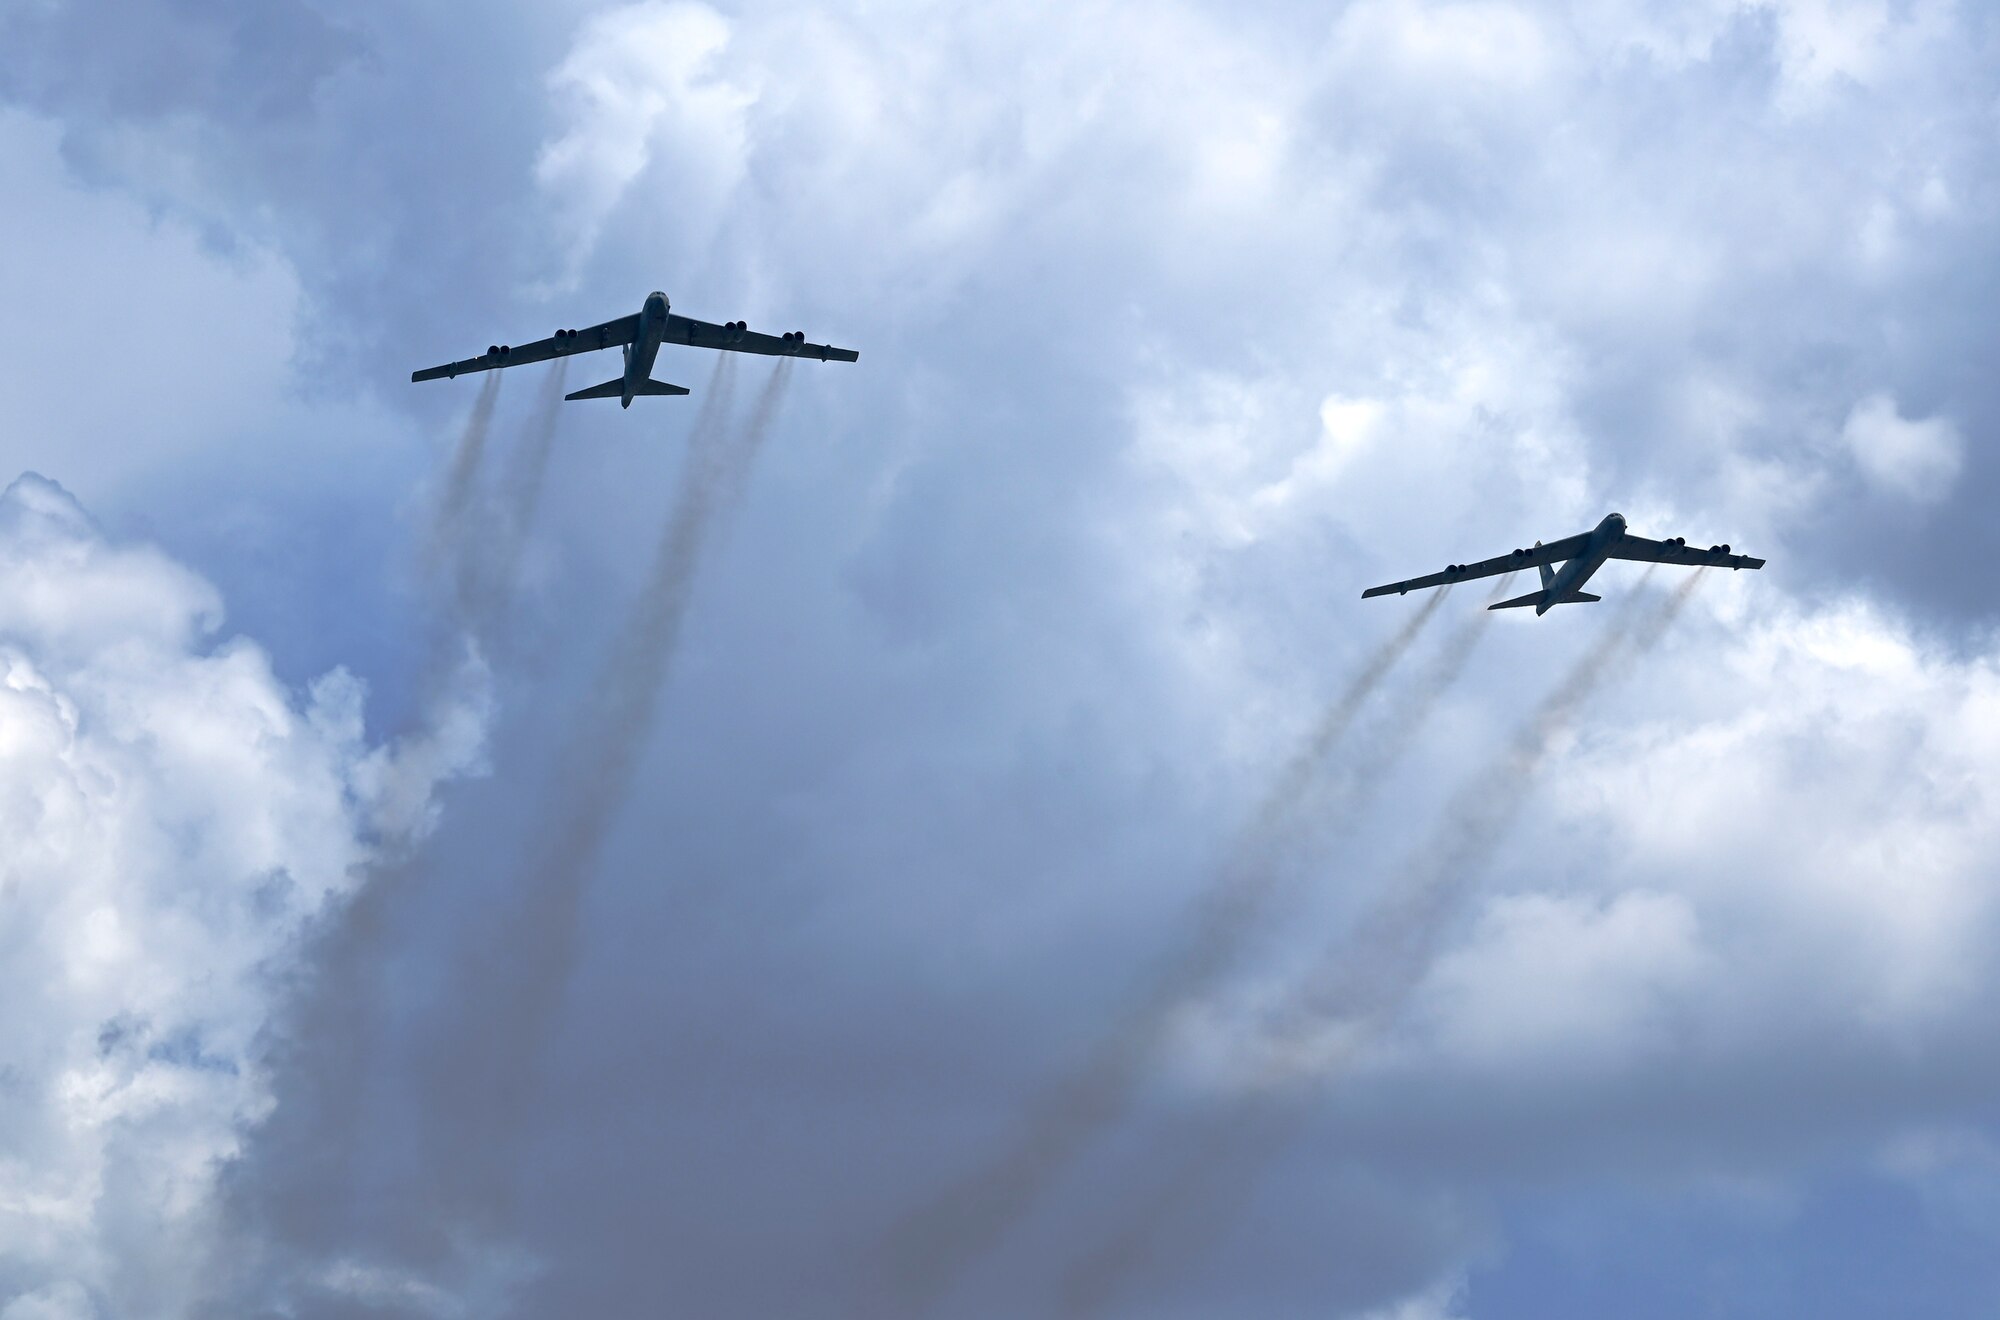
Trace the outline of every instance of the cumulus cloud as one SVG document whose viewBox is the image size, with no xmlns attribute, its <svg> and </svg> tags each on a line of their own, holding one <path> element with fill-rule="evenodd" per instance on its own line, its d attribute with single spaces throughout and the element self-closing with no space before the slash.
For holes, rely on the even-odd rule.
<svg viewBox="0 0 2000 1320">
<path fill-rule="evenodd" d="M 452 345 L 628 306 L 637 270 L 699 315 L 797 314 L 864 347 L 859 369 L 808 373 L 677 677 L 677 738 L 647 751 L 630 820 L 610 837 L 548 1077 L 520 1234 L 547 1268 L 522 1310 L 630 1311 L 670 1272 L 687 1309 L 803 1314 L 851 1281 L 869 1235 L 987 1143 L 1118 1005 L 1198 886 L 1186 859 L 1211 855 L 1341 666 L 1387 625 L 1359 585 L 1579 528 L 1617 506 L 1644 532 L 1748 547 L 1772 567 L 1704 589 L 1702 626 L 1557 748 L 1484 890 L 1449 929 L 1408 1016 L 1323 1104 L 1324 1140 L 1263 1193 L 1235 1255 L 1186 1252 L 1174 1300 L 1197 1314 L 1297 1313 L 1336 1269 L 1355 1308 L 1478 1306 L 1486 1257 L 1449 1208 L 1523 1221 L 1752 1154 L 1802 1199 L 1785 1142 L 1815 1140 L 1845 1169 L 1917 1114 L 1960 1129 L 1987 1049 L 1946 1027 L 1982 994 L 1978 858 L 1989 855 L 1972 737 L 1990 620 L 1991 473 L 1976 439 L 1992 430 L 1993 28 L 1975 6 L 1838 0 L 1626 0 L 1237 7 L 1085 0 L 1056 17 L 991 6 L 662 5 L 344 14 L 364 61 L 299 28 L 289 97 L 213 0 L 173 5 L 215 52 L 188 87 L 113 5 L 76 0 L 6 29 L 0 83 L 48 119 L 0 146 L 53 214 L 11 208 L 5 226 L 64 344 L 98 334 L 91 251 L 252 373 L 268 401 L 299 343 L 328 366 L 317 389 L 442 409 L 470 388 L 403 391 L 412 343 Z M 670 448 L 631 441 L 646 417 L 578 408 L 551 473 L 553 568 L 523 760 L 538 763 L 589 680 L 605 612 L 639 571 Z M 1318 943 L 1343 922 L 1535 691 L 1603 627 L 1610 604 L 1529 621 L 1503 615 L 1375 814 L 1338 840 L 1339 876 L 1295 925 Z M 77 398 L 64 350 L 33 349 L 7 398 L 102 419 L 77 461 L 171 466 L 170 450 L 120 448 L 136 400 L 159 400 L 163 433 L 197 435 L 205 366 L 174 341 L 132 364 L 152 388 Z M 536 804 L 520 785 L 497 790 L 430 902 L 402 917 L 413 980 L 449 1002 L 451 952 Z M 1113 1141 L 960 1296 L 970 1314 L 1024 1314 L 1104 1197 L 1098 1174 L 1144 1189 Z M 331 1260 L 314 1277 L 353 1307 L 494 1310 L 472 1282 Z M 394 1198 L 408 1099 L 392 1071 L 356 1139 L 380 1181 L 330 1205 Z M 229 547 L 203 564 L 318 605 L 290 564 Z M 403 632 L 364 596 L 310 610 L 342 643 Z M 293 460 L 398 430 L 356 424 L 263 450 Z M 115 515 L 208 524 L 213 505 L 132 498 Z M 417 481 L 407 465 L 356 480 L 386 506 Z M 1903 1144 L 1894 1177 L 1926 1182 L 1948 1157 Z M 383 1012 L 415 1038 L 424 1007 L 382 991 Z M 1563 1088 L 1508 1070 L 1517 1054 L 1543 1058 Z M 347 557 L 311 585 L 367 583 Z M 313 1166 L 302 1196 L 351 1176 Z"/>
<path fill-rule="evenodd" d="M 1549 1140 L 1547 1105 L 1643 1148 L 1701 1149 L 1719 1126 L 1784 1137 L 1751 1156 L 1732 1137 L 1716 1168 L 1784 1173 L 1806 1148 L 1904 1132 L 1913 1170 L 1939 1118 L 1971 1118 L 1969 1080 L 1993 1069 L 1984 1053 L 1958 1054 L 2000 995 L 1993 958 L 2000 913 L 1986 878 L 2000 849 L 2000 823 L 1986 787 L 2000 768 L 2000 673 L 1990 656 L 1956 657 L 1931 649 L 1880 612 L 1843 603 L 1820 611 L 1776 612 L 1739 630 L 1710 619 L 1675 651 L 1723 682 L 1716 688 L 1655 664 L 1647 672 L 1688 693 L 1675 718 L 1606 723 L 1560 748 L 1544 771 L 1550 815 L 1478 901 L 1475 917 L 1426 971 L 1404 1022 L 1360 1053 L 1329 1037 L 1329 1069 L 1361 1093 L 1474 1078 L 1494 1098 L 1493 1125 L 1520 1124 Z M 1674 1103 L 1662 1113 L 1644 1095 L 1670 1075 Z M 1554 867 L 1542 863 L 1554 837 L 1574 841 Z M 1359 1099 L 1371 1125 L 1399 1121 Z"/>
<path fill-rule="evenodd" d="M 150 547 L 109 541 L 59 485 L 29 473 L 0 498 L 0 759 L 0 888 L 8 898 L 0 917 L 5 1119 L 0 1122 L 0 1287 L 9 1315 L 186 1314 L 198 1289 L 214 1173 L 267 1101 L 252 1048 L 271 1004 L 266 970 L 285 955 L 306 919 L 347 891 L 407 806 L 384 815 L 382 786 L 399 749 L 369 744 L 363 733 L 361 684 L 338 669 L 296 693 L 275 677 L 268 655 L 249 639 L 221 637 L 222 601 L 208 582 Z M 463 770 L 461 755 L 431 761 L 433 776 Z"/>
<path fill-rule="evenodd" d="M 1848 416 L 1840 437 L 1858 466 L 1873 484 L 1897 496 L 1920 503 L 1933 503 L 1945 496 L 1960 473 L 1963 460 L 1963 439 L 1956 425 L 1948 418 L 1906 419 L 1893 398 L 1885 394 L 1875 394 L 1856 404 Z"/>
<path fill-rule="evenodd" d="M 728 79 L 717 64 L 730 39 L 730 23 L 706 4 L 648 1 L 601 11 L 588 20 L 547 82 L 567 121 L 560 135 L 543 147 L 535 167 L 535 180 L 572 233 L 571 273 L 589 257 L 606 219 L 660 153 L 674 166 L 671 188 L 674 210 L 705 218 L 742 174 L 746 108 L 755 100 L 754 90 Z"/>
</svg>

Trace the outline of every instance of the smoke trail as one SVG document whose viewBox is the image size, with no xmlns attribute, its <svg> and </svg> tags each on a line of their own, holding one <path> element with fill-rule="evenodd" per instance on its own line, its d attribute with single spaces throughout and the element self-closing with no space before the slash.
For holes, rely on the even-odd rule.
<svg viewBox="0 0 2000 1320">
<path fill-rule="evenodd" d="M 458 556 L 453 552 L 464 532 L 463 523 L 469 507 L 476 478 L 481 467 L 500 384 L 500 373 L 496 370 L 485 375 L 463 432 L 454 450 L 431 521 L 426 558 L 435 575 L 440 572 L 455 582 L 458 574 Z"/>
<path fill-rule="evenodd" d="M 684 450 L 684 472 L 647 583 L 617 639 L 563 761 L 550 828 L 531 858 L 497 939 L 466 962 L 459 1019 L 423 1068 L 422 1161 L 387 1203 L 378 1189 L 357 1183 L 355 1158 L 382 1046 L 371 1026 L 382 937 L 397 904 L 432 863 L 414 843 L 377 864 L 341 908 L 330 912 L 308 937 L 284 997 L 289 1007 L 263 1040 L 275 1105 L 223 1178 L 234 1254 L 256 1252 L 310 1294 L 328 1263 L 377 1242 L 433 1240 L 506 1214 L 510 1179 L 493 1166 L 519 1146 L 538 1048 L 546 1043 L 554 1006 L 572 965 L 580 895 L 601 838 L 631 779 L 681 623 L 700 553 L 729 502 L 743 490 L 755 451 L 768 436 L 789 371 L 778 371 L 738 434 L 726 426 L 736 362 L 721 356 Z M 485 505 L 503 570 L 482 581 L 504 589 L 538 498 L 561 396 L 561 372 L 552 371 L 499 499 Z M 475 489 L 491 402 L 487 390 L 452 464 L 434 535 L 427 550 L 475 549 Z M 489 604 L 460 622 L 493 621 L 506 598 L 503 592 L 455 599 Z M 254 1278 L 234 1259 L 217 1277 Z"/>
<path fill-rule="evenodd" d="M 1448 632 L 1434 656 L 1393 700 L 1373 729 L 1365 731 L 1353 763 L 1340 777 L 1327 801 L 1315 809 L 1316 834 L 1336 834 L 1351 824 L 1368 805 L 1390 771 L 1415 741 L 1437 704 L 1461 676 L 1496 615 L 1483 608 Z M 1121 1279 L 1145 1265 L 1158 1237 L 1192 1198 L 1209 1164 L 1205 1158 L 1187 1158 L 1175 1165 L 1164 1187 L 1149 1187 L 1113 1217 L 1124 1226 L 1065 1273 L 1061 1293 L 1062 1314 L 1081 1317 L 1096 1314 L 1109 1300 Z M 1514 574 L 1502 576 L 1484 603 L 1492 604 L 1507 597 Z M 1217 1134 L 1203 1132 L 1197 1140 L 1218 1140 Z"/>
<path fill-rule="evenodd" d="M 501 1211 L 510 1192 L 493 1156 L 517 1146 L 538 1061 L 575 964 L 581 907 L 602 843 L 628 791 L 656 718 L 662 685 L 677 649 L 701 558 L 719 520 L 744 488 L 758 449 L 767 437 L 789 378 L 789 363 L 778 364 L 744 426 L 733 431 L 723 423 L 733 392 L 734 358 L 722 355 L 687 444 L 681 481 L 645 584 L 611 647 L 559 768 L 556 804 L 511 898 L 498 936 L 469 960 L 464 997 L 471 1016 L 440 1054 L 440 1084 L 463 1095 L 463 1106 L 441 1106 L 440 1181 L 457 1211 L 479 1214 Z"/>
<path fill-rule="evenodd" d="M 1415 673 L 1411 682 L 1390 693 L 1382 716 L 1356 736 L 1356 746 L 1347 766 L 1335 769 L 1330 776 L 1330 791 L 1306 807 L 1311 816 L 1305 823 L 1316 837 L 1332 836 L 1349 827 L 1413 743 L 1442 698 L 1459 679 L 1496 616 L 1483 608 L 1458 624 L 1442 641 L 1433 657 Z M 1503 575 L 1487 598 L 1488 605 L 1506 598 L 1514 573 Z"/>
<path fill-rule="evenodd" d="M 1280 843 L 1320 773 L 1325 755 L 1348 732 L 1360 711 L 1442 605 L 1447 590 L 1432 594 L 1399 630 L 1371 654 L 1279 774 L 1223 868 L 1200 899 L 1190 938 L 1161 966 L 1144 995 L 1102 1035 L 1083 1065 L 1032 1104 L 1022 1135 L 894 1227 L 884 1250 L 889 1274 L 906 1310 L 928 1308 L 947 1292 L 961 1272 L 1000 1241 L 1092 1139 L 1119 1121 L 1181 1007 L 1213 983 L 1236 955 L 1267 905 L 1280 875 Z"/>
<path fill-rule="evenodd" d="M 322 1243 L 350 1242 L 368 1226 L 351 1196 L 333 1193 L 350 1185 L 379 1044 L 373 1030 L 379 961 L 396 906 L 427 865 L 422 848 L 436 789 L 475 763 L 490 713 L 490 693 L 464 586 L 483 526 L 475 499 L 500 386 L 498 372 L 485 377 L 453 451 L 415 554 L 420 573 L 439 597 L 418 664 L 414 705 L 393 741 L 394 754 L 382 765 L 373 803 L 377 856 L 344 901 L 328 905 L 301 935 L 299 949 L 276 996 L 280 1005 L 259 1038 L 260 1061 L 270 1079 L 272 1109 L 265 1119 L 246 1132 L 242 1152 L 222 1171 L 222 1214 L 237 1229 L 235 1247 L 310 1253 Z"/>
<path fill-rule="evenodd" d="M 1700 584 L 1704 571 L 1698 570 L 1650 612 L 1638 597 L 1623 610 L 1520 727 L 1496 764 L 1461 788 L 1444 814 L 1446 825 L 1408 866 L 1382 902 L 1322 957 L 1287 1016 L 1274 1061 L 1254 1086 L 1252 1102 L 1211 1120 L 1178 1148 L 1181 1157 L 1162 1186 L 1155 1187 L 1115 1234 L 1067 1270 L 1062 1286 L 1064 1315 L 1083 1317 L 1099 1314 L 1120 1286 L 1156 1256 L 1160 1239 L 1175 1221 L 1197 1205 L 1228 1205 L 1248 1194 L 1253 1179 L 1310 1115 L 1295 1099 L 1275 1094 L 1289 1079 L 1294 1051 L 1283 1038 L 1303 1041 L 1335 1021 L 1348 1028 L 1339 1043 L 1343 1059 L 1391 1021 L 1430 967 L 1438 939 L 1517 815 L 1553 739 L 1611 673 L 1615 662 L 1643 654 L 1658 642 Z"/>
<path fill-rule="evenodd" d="M 520 441 L 506 463 L 500 466 L 498 487 L 470 528 L 461 516 L 454 575 L 459 611 L 469 631 L 488 646 L 495 645 L 504 629 L 506 612 L 517 591 L 520 562 L 538 506 L 563 406 L 567 359 L 556 358 L 545 375 L 534 407 Z"/>
<path fill-rule="evenodd" d="M 1519 728 L 1498 761 L 1456 793 L 1427 849 L 1407 868 L 1386 899 L 1323 964 L 1323 971 L 1300 1002 L 1303 1013 L 1320 1020 L 1334 1013 L 1376 1014 L 1398 1006 L 1428 967 L 1432 950 L 1445 925 L 1517 816 L 1553 740 L 1612 673 L 1615 665 L 1652 649 L 1703 579 L 1699 569 L 1650 611 L 1639 602 L 1615 615 L 1613 622 Z"/>
</svg>

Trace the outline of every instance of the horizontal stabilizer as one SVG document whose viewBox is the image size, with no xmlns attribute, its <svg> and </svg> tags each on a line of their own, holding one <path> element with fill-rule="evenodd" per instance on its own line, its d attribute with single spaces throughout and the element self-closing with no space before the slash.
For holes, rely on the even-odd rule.
<svg viewBox="0 0 2000 1320">
<path fill-rule="evenodd" d="M 1488 606 L 1492 610 L 1538 606 L 1546 599 L 1546 592 L 1538 591 Z M 1581 591 L 1572 591 L 1556 603 L 1587 603 L 1601 601 L 1601 596 Z"/>
<path fill-rule="evenodd" d="M 565 395 L 565 399 L 571 401 L 602 398 L 623 399 L 626 384 L 622 376 L 594 386 Z M 639 396 L 685 395 L 691 392 L 686 387 L 649 379 L 639 383 L 634 393 Z"/>
</svg>

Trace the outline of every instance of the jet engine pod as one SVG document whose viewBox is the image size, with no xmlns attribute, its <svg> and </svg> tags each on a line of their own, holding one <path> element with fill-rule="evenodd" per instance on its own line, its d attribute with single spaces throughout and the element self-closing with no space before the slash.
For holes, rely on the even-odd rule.
<svg viewBox="0 0 2000 1320">
<path fill-rule="evenodd" d="M 1723 543 L 1720 547 L 1720 553 L 1727 555 L 1731 553 L 1731 546 L 1727 543 Z"/>
<path fill-rule="evenodd" d="M 499 356 L 501 352 L 500 346 L 496 345 L 490 345 L 486 352 L 486 356 L 490 358 Z"/>
</svg>

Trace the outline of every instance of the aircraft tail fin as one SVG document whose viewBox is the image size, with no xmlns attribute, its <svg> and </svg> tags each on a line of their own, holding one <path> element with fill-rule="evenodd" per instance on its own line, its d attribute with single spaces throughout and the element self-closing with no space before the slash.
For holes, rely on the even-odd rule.
<svg viewBox="0 0 2000 1320">
<path fill-rule="evenodd" d="M 1491 605 L 1487 608 L 1493 610 L 1539 606 L 1546 600 L 1546 591 L 1535 591 L 1525 595 Z M 1601 601 L 1601 596 L 1585 592 L 1573 591 L 1554 603 L 1587 603 Z"/>
<path fill-rule="evenodd" d="M 622 399 L 625 387 L 624 377 L 619 377 L 591 387 L 573 392 L 564 397 L 570 401 L 604 398 Z M 635 392 L 638 396 L 685 395 L 690 392 L 686 387 L 649 379 L 641 382 Z"/>
<path fill-rule="evenodd" d="M 1548 563 L 1538 564 L 1540 579 L 1544 589 L 1551 585 L 1555 576 L 1554 568 Z M 1539 540 L 1535 543 L 1535 548 L 1539 549 L 1542 544 Z"/>
</svg>

